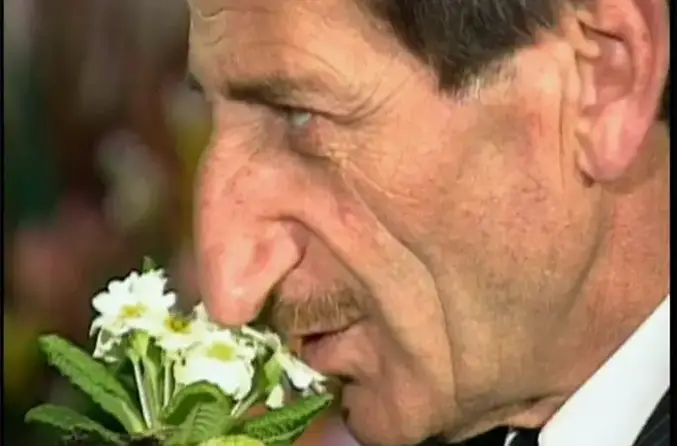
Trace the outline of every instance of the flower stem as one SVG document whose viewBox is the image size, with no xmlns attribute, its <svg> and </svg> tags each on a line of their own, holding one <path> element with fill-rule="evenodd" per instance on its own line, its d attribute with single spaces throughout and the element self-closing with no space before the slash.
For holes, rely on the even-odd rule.
<svg viewBox="0 0 677 446">
<path fill-rule="evenodd" d="M 167 358 L 164 363 L 164 380 L 163 384 L 164 386 L 163 404 L 163 408 L 168 405 L 171 397 L 172 391 L 171 393 L 172 385 L 172 372 L 171 374 L 172 360 Z"/>
<path fill-rule="evenodd" d="M 254 390 L 244 399 L 238 402 L 232 410 L 230 415 L 237 419 L 238 419 L 245 413 L 246 413 L 259 396 L 259 392 Z"/>
<path fill-rule="evenodd" d="M 148 357 L 142 357 L 144 385 L 145 394 L 147 398 L 150 419 L 153 427 L 156 427 L 161 407 L 161 392 L 159 380 L 160 372 L 157 364 Z"/>
<path fill-rule="evenodd" d="M 134 359 L 131 361 L 133 366 L 135 379 L 138 391 L 142 412 L 146 425 L 149 429 L 152 428 L 152 422 L 148 405 L 148 403 L 144 388 L 144 383 L 139 362 L 138 359 Z"/>
</svg>

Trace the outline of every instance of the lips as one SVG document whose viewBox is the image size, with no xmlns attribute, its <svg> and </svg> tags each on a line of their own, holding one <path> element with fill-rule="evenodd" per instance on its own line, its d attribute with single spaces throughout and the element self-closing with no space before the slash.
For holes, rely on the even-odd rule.
<svg viewBox="0 0 677 446">
<path fill-rule="evenodd" d="M 314 343 L 324 338 L 340 334 L 346 331 L 361 321 L 363 317 L 349 317 L 346 315 L 341 315 L 341 317 L 334 318 L 333 323 L 329 323 L 325 321 L 306 324 L 302 327 L 295 327 L 295 329 L 287 331 L 291 339 L 299 340 L 302 346 Z"/>
<path fill-rule="evenodd" d="M 327 364 L 328 360 L 332 355 L 332 351 L 340 341 L 342 332 L 331 332 L 331 333 L 309 336 L 303 340 L 301 348 L 301 356 L 306 363 L 321 373 L 330 374 L 334 374 L 338 372 L 335 368 Z"/>
<path fill-rule="evenodd" d="M 291 333 L 291 338 L 299 340 L 302 349 L 316 345 L 321 342 L 340 335 L 345 332 L 360 321 L 360 319 L 355 319 L 350 321 L 344 320 L 340 324 L 317 326 L 308 327 L 304 330 Z"/>
<path fill-rule="evenodd" d="M 301 343 L 300 354 L 303 360 L 311 367 L 321 373 L 338 377 L 348 377 L 345 360 L 346 354 L 350 353 L 346 347 L 345 341 L 350 335 L 356 323 L 337 329 L 326 331 L 306 334 L 301 337 Z"/>
<path fill-rule="evenodd" d="M 349 326 L 328 330 L 319 330 L 309 331 L 302 334 L 298 333 L 294 334 L 291 338 L 298 340 L 297 345 L 299 346 L 300 354 L 303 356 L 310 352 L 315 350 L 328 340 L 338 336 L 349 328 Z"/>
<path fill-rule="evenodd" d="M 342 334 L 347 328 L 343 329 L 326 332 L 308 335 L 301 338 L 301 350 L 302 354 L 312 353 L 312 351 L 317 349 L 321 347 Z"/>
</svg>

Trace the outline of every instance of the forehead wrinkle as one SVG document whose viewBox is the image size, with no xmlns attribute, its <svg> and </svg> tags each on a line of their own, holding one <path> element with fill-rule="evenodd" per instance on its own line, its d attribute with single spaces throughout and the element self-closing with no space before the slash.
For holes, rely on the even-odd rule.
<svg viewBox="0 0 677 446">
<path fill-rule="evenodd" d="M 363 8 L 357 8 L 353 0 L 319 2 L 312 0 L 262 2 L 253 0 L 247 2 L 207 0 L 190 0 L 207 13 L 206 7 L 198 3 L 219 5 L 210 12 L 219 11 L 219 20 L 211 21 L 204 29 L 191 31 L 192 51 L 206 52 L 200 58 L 223 89 L 230 80 L 254 78 L 276 78 L 321 77 L 327 86 L 326 99 L 337 98 L 337 105 L 348 113 L 365 107 L 365 103 L 371 101 L 372 91 L 381 83 L 383 63 L 374 64 L 374 72 L 365 67 L 374 63 L 364 51 L 380 53 L 379 59 L 386 55 L 394 56 L 400 53 L 389 44 L 387 49 L 371 40 L 386 38 L 365 15 Z M 335 46 L 357 48 L 352 51 L 343 51 Z M 214 36 L 211 43 L 207 43 L 206 35 Z M 237 25 L 231 26 L 236 14 Z M 219 28 L 210 33 L 208 28 Z"/>
<path fill-rule="evenodd" d="M 195 74 L 202 75 L 208 70 L 210 83 L 217 79 L 220 85 L 212 85 L 226 94 L 231 86 L 235 90 L 252 90 L 256 87 L 283 87 L 274 90 L 295 93 L 298 97 L 312 95 L 331 103 L 326 105 L 339 107 L 349 107 L 355 103 L 358 94 L 348 70 L 344 71 L 340 69 L 342 65 L 340 59 L 333 63 L 323 54 L 318 54 L 320 47 L 315 49 L 304 46 L 263 40 L 259 37 L 245 45 L 259 47 L 254 51 L 235 52 L 227 49 L 221 51 L 214 45 L 207 46 L 201 39 L 192 46 L 190 65 Z M 236 40 L 231 36 L 227 36 L 228 41 Z M 225 48 L 221 39 L 221 48 Z"/>
<path fill-rule="evenodd" d="M 238 12 L 245 13 L 249 12 L 258 13 L 263 13 L 272 12 L 281 8 L 273 8 L 270 6 L 279 6 L 278 2 L 267 3 L 266 5 L 256 5 L 248 1 L 246 5 L 231 4 L 234 2 L 227 2 L 223 0 L 188 0 L 188 5 L 190 9 L 199 19 L 207 21 L 220 17 L 223 13 L 230 12 Z"/>
<path fill-rule="evenodd" d="M 203 53 L 208 52 L 207 48 L 223 45 L 223 42 L 227 41 L 228 37 L 225 32 L 225 29 L 216 27 L 210 28 L 203 27 L 203 29 L 198 31 L 196 27 L 192 21 L 189 31 L 189 53 Z"/>
<path fill-rule="evenodd" d="M 219 10 L 208 15 L 204 15 L 198 8 L 191 8 L 190 21 L 190 42 L 192 47 L 199 45 L 211 47 L 221 44 L 222 40 L 228 37 L 231 39 L 236 38 L 241 40 L 247 36 L 246 32 L 243 36 L 227 36 L 227 32 L 231 30 L 228 19 L 230 14 L 237 12 L 239 16 L 238 21 L 241 22 L 245 21 L 248 26 L 244 26 L 240 25 L 239 28 L 250 29 L 256 36 L 255 25 L 255 20 L 262 15 L 271 14 L 271 10 L 260 8 L 249 8 L 245 10 L 239 11 L 233 9 L 222 5 Z M 265 28 L 268 28 L 273 25 L 267 22 Z"/>
<path fill-rule="evenodd" d="M 195 0 L 188 0 L 188 7 L 194 19 L 207 22 L 212 20 L 219 19 L 222 14 L 228 10 L 222 2 L 214 1 L 204 1 L 198 7 Z M 214 6 L 211 8 L 208 6 Z"/>
<path fill-rule="evenodd" d="M 259 72 L 254 75 L 244 71 L 240 73 L 233 71 L 227 76 L 226 85 L 224 93 L 234 99 L 251 99 L 257 102 L 284 103 L 289 106 L 316 108 L 318 112 L 323 111 L 339 114 L 351 112 L 358 96 L 356 91 L 351 89 L 346 77 L 339 74 L 329 75 L 327 71 L 318 70 L 310 64 L 293 70 L 273 68 Z"/>
</svg>

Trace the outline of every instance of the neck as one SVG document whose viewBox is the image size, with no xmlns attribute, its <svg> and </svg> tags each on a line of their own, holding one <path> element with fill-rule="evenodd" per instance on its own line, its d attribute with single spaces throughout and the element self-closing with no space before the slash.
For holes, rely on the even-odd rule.
<svg viewBox="0 0 677 446">
<path fill-rule="evenodd" d="M 623 181 L 606 186 L 605 200 L 610 210 L 608 228 L 597 260 L 591 271 L 578 304 L 570 316 L 571 324 L 555 345 L 550 345 L 548 356 L 541 362 L 548 365 L 548 372 L 542 376 L 550 376 L 548 396 L 530 403 L 515 411 L 506 421 L 508 425 L 528 427 L 542 426 L 561 406 L 632 334 L 652 313 L 669 292 L 669 138 L 667 128 L 657 124 L 647 137 L 641 157 Z"/>
</svg>

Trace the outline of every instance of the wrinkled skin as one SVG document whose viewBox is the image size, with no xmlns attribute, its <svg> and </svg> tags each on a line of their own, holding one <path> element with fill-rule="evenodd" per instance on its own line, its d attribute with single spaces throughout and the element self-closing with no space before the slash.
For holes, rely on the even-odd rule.
<svg viewBox="0 0 677 446">
<path fill-rule="evenodd" d="M 363 444 L 412 444 L 437 433 L 456 441 L 500 424 L 541 425 L 667 293 L 667 168 L 666 155 L 658 156 L 642 142 L 652 123 L 667 64 L 667 24 L 658 21 L 663 6 L 654 3 L 635 25 L 656 44 L 650 49 L 637 43 L 638 34 L 623 34 L 626 15 L 608 13 L 607 0 L 600 0 L 599 19 L 590 25 L 611 28 L 633 45 L 621 46 L 599 34 L 583 34 L 581 20 L 569 10 L 562 28 L 542 35 L 537 44 L 515 54 L 507 77 L 470 90 L 463 99 L 440 94 L 433 71 L 412 56 L 399 42 L 351 1 L 192 0 L 191 65 L 213 104 L 214 129 L 210 148 L 203 159 L 197 194 L 197 252 L 205 302 L 212 315 L 223 324 L 243 324 L 256 318 L 272 294 L 272 318 L 277 328 L 295 337 L 346 329 L 332 343 L 316 350 L 310 364 L 344 379 L 343 402 L 349 428 Z M 306 86 L 259 100 L 250 96 L 260 78 L 309 81 Z M 625 0 L 623 7 L 637 16 L 635 4 Z M 626 70 L 630 59 L 638 61 L 639 71 Z M 643 85 L 641 102 L 635 87 Z"/>
</svg>

